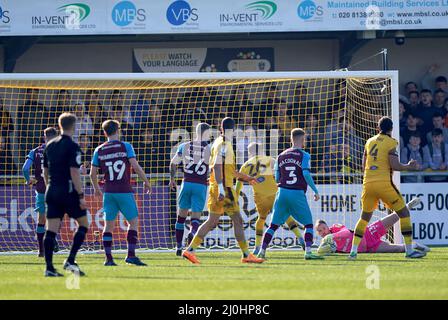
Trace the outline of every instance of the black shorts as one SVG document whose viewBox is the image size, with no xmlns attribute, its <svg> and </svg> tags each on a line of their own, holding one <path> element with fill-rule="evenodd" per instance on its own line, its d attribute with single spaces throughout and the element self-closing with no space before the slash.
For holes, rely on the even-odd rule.
<svg viewBox="0 0 448 320">
<path fill-rule="evenodd" d="M 45 201 L 47 205 L 47 210 L 46 215 L 48 219 L 58 218 L 62 220 L 66 213 L 70 218 L 76 219 L 87 215 L 87 210 L 81 210 L 79 202 L 79 198 L 76 192 L 67 193 L 59 188 L 50 186 L 47 190 L 45 196 Z"/>
</svg>

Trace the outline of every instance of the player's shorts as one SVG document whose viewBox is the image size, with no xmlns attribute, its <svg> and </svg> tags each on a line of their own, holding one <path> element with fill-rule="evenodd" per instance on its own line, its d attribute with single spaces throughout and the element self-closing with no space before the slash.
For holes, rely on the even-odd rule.
<svg viewBox="0 0 448 320">
<path fill-rule="evenodd" d="M 128 222 L 134 219 L 138 216 L 138 210 L 136 202 L 133 193 L 104 193 L 103 198 L 104 216 L 106 221 L 112 221 L 116 219 L 118 212 L 121 212 Z"/>
<path fill-rule="evenodd" d="M 63 191 L 57 186 L 52 187 L 50 186 L 47 190 L 45 194 L 45 200 L 47 207 L 46 218 L 51 219 L 57 218 L 62 219 L 66 213 L 70 218 L 77 219 L 87 215 L 87 210 L 83 210 L 80 208 L 79 199 L 78 195 L 74 192 L 68 193 Z"/>
<path fill-rule="evenodd" d="M 363 185 L 362 198 L 362 211 L 370 213 L 377 209 L 379 200 L 380 200 L 390 209 L 396 212 L 401 210 L 406 206 L 405 202 L 402 196 L 398 190 L 393 184 L 392 182 L 383 182 L 379 181 L 377 182 L 370 182 Z"/>
<path fill-rule="evenodd" d="M 256 208 L 259 215 L 262 219 L 266 219 L 270 212 L 272 211 L 276 196 L 274 193 L 272 196 L 260 197 L 255 197 L 254 201 L 255 203 Z"/>
<path fill-rule="evenodd" d="M 281 225 L 285 223 L 287 219 L 291 216 L 297 221 L 304 225 L 313 224 L 311 211 L 309 207 L 307 199 L 304 191 L 300 190 L 296 190 L 281 188 L 279 188 L 277 192 L 274 204 L 273 215 L 271 223 L 277 225 Z"/>
<path fill-rule="evenodd" d="M 219 190 L 218 186 L 215 184 L 210 185 L 209 197 L 207 206 L 210 213 L 219 214 L 221 215 L 225 213 L 230 216 L 237 213 L 240 213 L 240 209 L 239 207 L 238 200 L 235 189 L 230 187 L 225 188 L 225 197 L 223 201 L 218 201 Z"/>
<path fill-rule="evenodd" d="M 45 212 L 45 193 L 40 193 L 36 191 L 35 194 L 35 207 L 34 212 L 41 214 L 44 214 Z"/>
<path fill-rule="evenodd" d="M 190 182 L 186 182 L 184 181 L 181 186 L 179 194 L 178 199 L 179 208 L 185 210 L 191 209 L 192 212 L 203 212 L 205 204 L 207 195 L 207 186 L 203 184 Z"/>
<path fill-rule="evenodd" d="M 386 236 L 387 231 L 382 222 L 378 221 L 374 223 L 367 226 L 366 231 L 363 238 L 363 242 L 365 242 L 365 252 L 364 250 L 359 250 L 359 252 L 364 252 L 375 253 L 377 250 L 382 241 L 381 239 L 385 234 Z M 361 245 L 360 244 L 360 249 L 361 249 Z"/>
</svg>

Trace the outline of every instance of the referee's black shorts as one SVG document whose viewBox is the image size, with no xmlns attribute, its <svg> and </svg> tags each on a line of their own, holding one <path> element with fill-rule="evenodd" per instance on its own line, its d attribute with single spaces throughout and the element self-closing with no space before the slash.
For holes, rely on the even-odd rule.
<svg viewBox="0 0 448 320">
<path fill-rule="evenodd" d="M 46 215 L 48 219 L 58 218 L 62 220 L 66 213 L 70 218 L 77 219 L 87 215 L 87 211 L 80 208 L 79 197 L 76 192 L 69 193 L 64 190 L 60 190 L 64 188 L 53 187 L 49 186 L 46 192 L 45 197 L 45 201 L 47 205 L 47 211 Z"/>
</svg>

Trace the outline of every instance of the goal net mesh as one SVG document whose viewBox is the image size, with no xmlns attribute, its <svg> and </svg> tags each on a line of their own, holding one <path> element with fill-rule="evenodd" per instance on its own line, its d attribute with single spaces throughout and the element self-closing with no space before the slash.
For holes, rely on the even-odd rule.
<svg viewBox="0 0 448 320">
<path fill-rule="evenodd" d="M 259 142 L 264 145 L 266 154 L 274 157 L 290 146 L 289 131 L 298 126 L 307 131 L 307 144 L 305 150 L 311 154 L 312 173 L 322 197 L 318 202 L 312 201 L 310 191 L 308 197 L 314 220 L 323 218 L 328 224 L 341 223 L 353 228 L 359 216 L 362 176 L 361 165 L 365 140 L 375 134 L 377 120 L 384 115 L 391 115 L 392 101 L 391 78 L 366 78 L 350 77 L 350 73 L 340 78 L 302 78 L 298 72 L 295 77 L 274 79 L 220 79 L 218 74 L 210 74 L 207 79 L 174 80 L 170 78 L 145 80 L 108 80 L 106 74 L 104 80 L 0 80 L 1 131 L 0 144 L 0 252 L 37 251 L 36 231 L 35 190 L 26 185 L 22 173 L 22 166 L 30 151 L 43 143 L 43 130 L 50 126 L 57 127 L 57 118 L 63 112 L 73 112 L 79 119 L 74 139 L 82 148 L 82 173 L 91 224 L 84 246 L 85 250 L 102 250 L 101 238 L 103 223 L 102 200 L 94 197 L 88 176 L 93 150 L 105 140 L 100 124 L 108 118 L 121 121 L 122 140 L 132 143 L 138 160 L 152 183 L 152 195 L 145 194 L 141 183 L 135 175 L 132 181 L 139 210 L 140 224 L 139 249 L 171 249 L 175 247 L 176 192 L 169 189 L 169 162 L 179 144 L 194 138 L 194 126 L 199 122 L 207 122 L 213 127 L 212 140 L 218 136 L 219 123 L 226 116 L 234 117 L 237 125 L 234 146 L 238 168 L 248 159 L 247 147 L 250 142 Z M 231 220 L 224 215 L 218 226 L 205 239 L 203 246 L 207 248 L 236 248 Z M 247 238 L 253 246 L 257 216 L 251 187 L 245 184 L 239 200 Z M 68 248 L 76 227 L 75 222 L 65 217 L 58 238 L 61 248 Z M 278 230 L 272 244 L 278 247 L 294 247 L 299 243 L 286 227 Z M 127 223 L 120 214 L 114 235 L 113 249 L 125 249 Z M 386 214 L 382 206 L 373 216 L 377 219 Z M 202 221 L 207 218 L 208 212 L 205 206 Z M 182 174 L 179 167 L 178 180 L 180 185 Z"/>
</svg>

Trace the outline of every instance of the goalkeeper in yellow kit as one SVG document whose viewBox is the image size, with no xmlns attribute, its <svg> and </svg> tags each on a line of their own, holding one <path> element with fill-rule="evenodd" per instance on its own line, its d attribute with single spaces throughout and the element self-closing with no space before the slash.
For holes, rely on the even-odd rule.
<svg viewBox="0 0 448 320">
<path fill-rule="evenodd" d="M 258 255 L 261 246 L 265 222 L 267 217 L 271 211 L 274 203 L 277 191 L 277 186 L 273 174 L 273 169 L 275 160 L 271 157 L 260 154 L 261 146 L 260 144 L 255 142 L 249 144 L 248 148 L 249 160 L 244 163 L 239 172 L 256 178 L 257 184 L 252 185 L 254 193 L 254 200 L 258 214 L 258 218 L 255 225 L 255 229 L 256 233 L 254 255 Z M 303 248 L 305 248 L 305 242 L 300 232 L 298 223 L 290 216 L 286 222 L 286 223 L 291 231 L 295 234 Z M 243 185 L 241 181 L 238 181 L 236 187 L 237 198 L 238 198 Z"/>
</svg>

